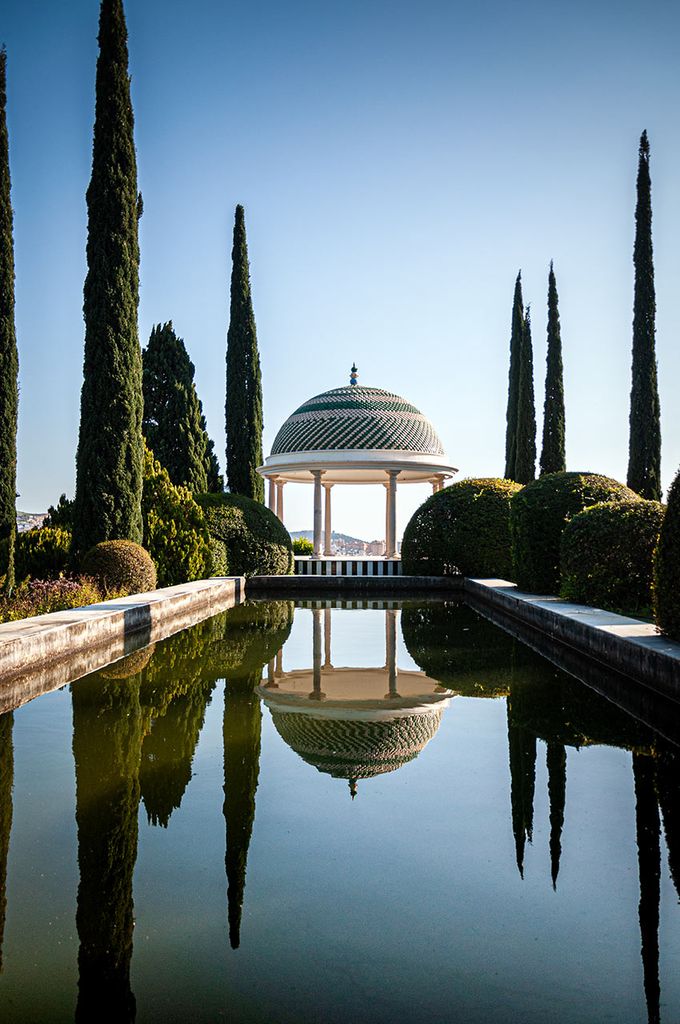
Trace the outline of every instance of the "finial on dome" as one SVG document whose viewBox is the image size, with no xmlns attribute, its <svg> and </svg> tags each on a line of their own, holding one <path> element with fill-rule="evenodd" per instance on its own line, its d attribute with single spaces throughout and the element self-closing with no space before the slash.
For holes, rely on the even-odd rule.
<svg viewBox="0 0 680 1024">
<path fill-rule="evenodd" d="M 356 797 L 357 793 L 357 780 L 354 778 L 349 778 L 349 787 L 352 800 Z"/>
<path fill-rule="evenodd" d="M 358 371 L 355 363 L 354 362 L 351 369 L 350 378 L 350 385 L 355 386 L 359 383 L 357 379 L 358 375 Z"/>
</svg>

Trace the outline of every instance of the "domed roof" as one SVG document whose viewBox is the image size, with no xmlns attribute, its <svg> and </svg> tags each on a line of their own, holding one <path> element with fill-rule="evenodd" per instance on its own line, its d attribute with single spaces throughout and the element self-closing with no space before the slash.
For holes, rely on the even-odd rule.
<svg viewBox="0 0 680 1024">
<path fill-rule="evenodd" d="M 397 715 L 389 719 L 328 718 L 304 713 L 283 713 L 270 707 L 273 722 L 280 736 L 304 761 L 335 778 L 354 780 L 365 779 L 396 770 L 416 757 L 438 730 L 445 705 L 439 704 L 418 713 Z"/>
<path fill-rule="evenodd" d="M 342 450 L 372 450 L 405 451 L 422 455 L 443 456 L 444 450 L 440 440 L 430 421 L 413 405 L 401 397 L 386 390 L 353 384 L 327 391 L 311 398 L 292 413 L 279 430 L 271 450 L 271 456 L 304 452 Z"/>
</svg>

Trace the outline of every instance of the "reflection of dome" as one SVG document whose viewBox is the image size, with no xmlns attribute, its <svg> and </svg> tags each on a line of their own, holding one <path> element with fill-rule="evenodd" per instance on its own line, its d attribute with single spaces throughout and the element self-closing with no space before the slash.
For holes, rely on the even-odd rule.
<svg viewBox="0 0 680 1024">
<path fill-rule="evenodd" d="M 395 770 L 416 757 L 437 731 L 445 705 L 441 703 L 416 712 L 395 712 L 399 717 L 363 717 L 342 718 L 303 713 L 285 712 L 271 708 L 274 724 L 282 739 L 309 764 L 333 777 L 354 780 L 368 778 Z"/>
<path fill-rule="evenodd" d="M 444 456 L 444 449 L 431 423 L 419 410 L 404 399 L 383 389 L 354 385 L 334 389 L 311 398 L 292 413 L 279 430 L 271 450 L 271 456 L 312 451 L 353 450 L 357 449 L 403 451 L 427 455 Z"/>
</svg>

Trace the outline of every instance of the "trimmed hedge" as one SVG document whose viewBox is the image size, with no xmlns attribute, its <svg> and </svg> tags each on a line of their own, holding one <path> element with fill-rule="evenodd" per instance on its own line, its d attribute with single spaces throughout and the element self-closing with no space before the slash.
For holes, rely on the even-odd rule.
<svg viewBox="0 0 680 1024">
<path fill-rule="evenodd" d="M 407 604 L 401 612 L 401 627 L 406 648 L 416 664 L 430 679 L 465 696 L 491 698 L 507 696 L 515 673 L 524 660 L 537 657 L 527 648 L 518 644 L 508 633 L 493 624 L 468 606 L 457 602 L 437 602 L 430 604 Z"/>
<path fill-rule="evenodd" d="M 58 527 L 45 526 L 17 534 L 15 553 L 15 567 L 16 579 L 20 581 L 29 577 L 36 579 L 51 579 L 59 576 L 67 570 L 70 558 L 71 534 L 68 530 Z"/>
<path fill-rule="evenodd" d="M 203 514 L 186 487 L 173 484 L 167 471 L 148 448 L 145 449 L 142 506 L 144 544 L 156 565 L 158 586 L 164 587 L 204 578 L 212 574 L 213 557 L 211 552 L 210 539 Z M 216 573 L 223 576 L 226 570 Z"/>
<path fill-rule="evenodd" d="M 679 641 L 680 639 L 680 470 L 674 480 L 669 491 L 667 509 L 654 558 L 654 603 L 656 622 L 661 632 Z"/>
<path fill-rule="evenodd" d="M 197 495 L 195 499 L 203 511 L 208 530 L 213 540 L 224 544 L 230 575 L 284 575 L 292 573 L 293 561 L 291 540 L 287 531 L 276 515 L 259 502 L 238 494 L 225 493 Z"/>
<path fill-rule="evenodd" d="M 660 502 L 639 500 L 628 502 L 613 501 L 593 505 L 575 516 L 565 527 L 561 542 L 561 596 L 575 601 L 629 613 L 645 611 L 652 606 L 653 557 L 666 510 Z"/>
<path fill-rule="evenodd" d="M 155 589 L 157 579 L 155 566 L 148 552 L 138 544 L 125 540 L 113 540 L 99 543 L 89 550 L 82 560 L 82 572 L 92 577 L 108 591 L 130 594 L 142 593 Z"/>
<path fill-rule="evenodd" d="M 601 475 L 581 472 L 566 472 L 546 475 L 527 485 L 512 497 L 510 517 L 514 579 L 521 588 L 539 593 L 557 594 L 560 586 L 560 549 L 562 534 L 568 521 L 588 506 L 607 501 L 642 501 L 632 490 L 615 480 Z"/>
<path fill-rule="evenodd" d="M 452 575 L 460 572 L 465 576 L 508 577 L 512 570 L 509 524 L 510 498 L 522 488 L 519 484 L 506 479 L 482 478 L 460 481 L 431 496 L 414 514 L 405 529 L 401 551 L 403 572 L 408 575 Z"/>
</svg>

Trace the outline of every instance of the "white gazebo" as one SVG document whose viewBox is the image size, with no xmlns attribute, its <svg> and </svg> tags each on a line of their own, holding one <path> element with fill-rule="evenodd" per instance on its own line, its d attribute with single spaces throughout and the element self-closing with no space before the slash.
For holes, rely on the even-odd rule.
<svg viewBox="0 0 680 1024">
<path fill-rule="evenodd" d="M 429 420 L 408 401 L 388 391 L 358 385 L 356 366 L 352 366 L 350 385 L 325 392 L 310 399 L 293 412 L 278 431 L 270 454 L 258 471 L 269 483 L 269 507 L 283 522 L 283 489 L 286 483 L 313 483 L 314 505 L 314 557 L 331 556 L 331 490 L 341 484 L 383 484 L 386 489 L 386 558 L 396 558 L 396 503 L 397 483 L 431 483 L 434 493 L 458 470 L 449 464 L 440 440 Z M 322 503 L 322 488 L 326 498 Z"/>
</svg>

